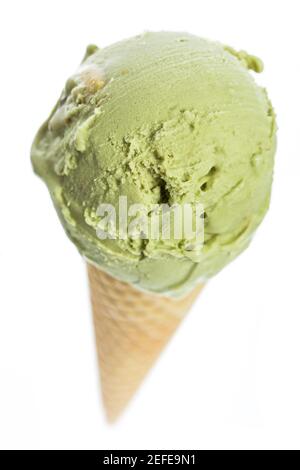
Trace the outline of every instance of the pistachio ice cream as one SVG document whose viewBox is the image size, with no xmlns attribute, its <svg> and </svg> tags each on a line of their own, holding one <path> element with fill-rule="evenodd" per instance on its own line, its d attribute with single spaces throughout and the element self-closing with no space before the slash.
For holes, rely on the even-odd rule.
<svg viewBox="0 0 300 470">
<path fill-rule="evenodd" d="M 263 67 L 261 61 L 255 57 L 223 45 L 183 33 L 160 32 L 146 33 L 103 49 L 89 45 L 83 61 L 75 74 L 68 79 L 60 98 L 50 116 L 38 132 L 32 147 L 32 160 L 35 171 L 47 184 L 60 219 L 68 235 L 85 258 L 113 276 L 147 291 L 172 295 L 182 294 L 216 273 L 246 248 L 268 209 L 272 180 L 276 127 L 273 109 L 265 91 L 256 84 L 250 71 L 261 72 Z M 153 205 L 203 205 L 204 244 L 171 235 L 168 239 L 146 237 L 142 233 L 137 236 L 119 237 L 118 227 L 102 226 L 102 231 L 114 231 L 101 239 L 97 230 L 101 222 L 98 210 L 100 204 L 112 204 L 118 212 L 120 196 L 127 197 L 128 206 L 141 203 L 146 209 L 144 216 L 150 217 Z"/>
</svg>

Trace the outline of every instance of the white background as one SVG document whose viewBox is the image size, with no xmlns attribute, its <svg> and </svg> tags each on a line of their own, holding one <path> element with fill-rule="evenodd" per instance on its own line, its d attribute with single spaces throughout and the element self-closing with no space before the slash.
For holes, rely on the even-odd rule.
<svg viewBox="0 0 300 470">
<path fill-rule="evenodd" d="M 0 5 L 1 90 L 0 101 L 1 136 L 0 235 L 0 447 L 18 449 L 137 449 L 300 448 L 300 392 L 299 361 L 300 357 L 299 242 L 300 159 L 299 155 L 300 41 L 298 1 L 225 0 L 186 1 L 100 1 L 15 1 L 11 0 Z M 223 42 L 258 55 L 265 60 L 265 72 L 256 80 L 267 88 L 278 115 L 278 148 L 271 210 L 248 251 L 209 283 L 189 316 L 153 371 L 119 424 L 112 427 L 106 424 L 100 402 L 95 351 L 85 268 L 84 264 L 60 226 L 45 186 L 32 172 L 29 156 L 31 142 L 38 127 L 48 115 L 68 77 L 80 62 L 88 42 L 103 46 L 146 30 L 167 30 L 183 30 Z"/>
</svg>

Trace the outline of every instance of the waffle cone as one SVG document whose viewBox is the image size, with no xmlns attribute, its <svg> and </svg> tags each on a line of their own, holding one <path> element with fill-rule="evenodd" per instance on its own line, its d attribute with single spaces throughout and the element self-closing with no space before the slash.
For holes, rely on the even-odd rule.
<svg viewBox="0 0 300 470">
<path fill-rule="evenodd" d="M 119 281 L 92 265 L 88 264 L 88 272 L 99 365 L 103 400 L 108 420 L 112 422 L 117 419 L 135 393 L 147 373 L 193 303 L 202 287 L 199 286 L 186 296 L 178 299 L 151 294 L 143 292 L 126 283 Z"/>
</svg>

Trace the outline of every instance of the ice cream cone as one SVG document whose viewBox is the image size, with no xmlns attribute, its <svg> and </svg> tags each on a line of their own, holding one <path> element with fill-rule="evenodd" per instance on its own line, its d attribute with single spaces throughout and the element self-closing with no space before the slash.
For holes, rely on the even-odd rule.
<svg viewBox="0 0 300 470">
<path fill-rule="evenodd" d="M 119 281 L 92 265 L 88 264 L 88 272 L 100 372 L 103 400 L 108 420 L 112 422 L 117 419 L 135 393 L 147 373 L 193 303 L 203 285 L 199 285 L 185 297 L 178 299 L 143 292 L 126 283 Z"/>
</svg>

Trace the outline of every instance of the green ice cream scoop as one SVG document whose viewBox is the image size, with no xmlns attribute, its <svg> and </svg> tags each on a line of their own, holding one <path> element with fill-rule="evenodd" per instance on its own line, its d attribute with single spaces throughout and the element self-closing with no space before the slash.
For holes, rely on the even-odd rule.
<svg viewBox="0 0 300 470">
<path fill-rule="evenodd" d="M 60 98 L 49 118 L 38 132 L 32 147 L 32 160 L 35 171 L 45 180 L 65 230 L 84 257 L 112 275 L 147 291 L 179 296 L 216 273 L 246 248 L 268 209 L 272 180 L 276 128 L 274 112 L 265 90 L 257 86 L 248 69 L 260 72 L 263 68 L 260 60 L 243 52 L 184 33 L 147 33 L 102 49 L 90 45 L 79 69 L 67 82 Z M 175 236 L 172 229 L 169 237 L 152 237 L 136 223 L 135 232 L 125 236 L 120 227 L 104 221 L 99 210 L 100 204 L 111 204 L 120 217 L 120 195 L 129 207 L 139 203 L 144 220 L 153 216 L 153 207 L 189 204 L 194 211 L 198 204 L 203 204 L 204 242 L 200 247 L 197 241 Z"/>
</svg>

